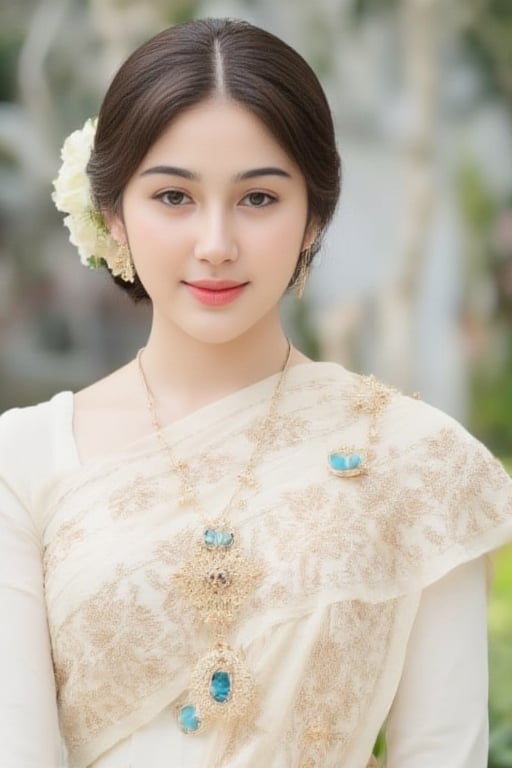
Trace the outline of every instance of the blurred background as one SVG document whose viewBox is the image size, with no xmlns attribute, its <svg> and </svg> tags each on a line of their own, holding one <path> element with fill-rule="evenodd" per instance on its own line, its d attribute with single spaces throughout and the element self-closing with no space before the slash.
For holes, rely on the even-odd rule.
<svg viewBox="0 0 512 768">
<path fill-rule="evenodd" d="M 458 418 L 512 468 L 512 0 L 279 0 L 35 0 L 0 0 L 0 411 L 36 402 L 62 389 L 77 389 L 131 358 L 144 341 L 149 325 L 148 307 L 133 305 L 102 270 L 85 271 L 49 198 L 63 139 L 97 111 L 103 94 L 120 62 L 140 43 L 169 24 L 200 16 L 243 17 L 279 35 L 302 53 L 320 77 L 332 105 L 344 169 L 342 201 L 301 303 L 288 296 L 283 305 L 284 320 L 293 339 L 314 358 L 335 360 L 364 373 L 372 372 L 406 392 L 420 391 L 422 398 Z M 500 552 L 490 608 L 491 658 L 491 767 L 512 768 L 512 553 L 510 549 Z"/>
</svg>

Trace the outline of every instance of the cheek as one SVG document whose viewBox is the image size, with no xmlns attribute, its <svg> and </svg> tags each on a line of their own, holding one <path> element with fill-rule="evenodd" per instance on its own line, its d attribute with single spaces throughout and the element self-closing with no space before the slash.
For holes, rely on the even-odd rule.
<svg viewBox="0 0 512 768">
<path fill-rule="evenodd" d="M 139 206 L 134 206 L 131 210 L 127 208 L 126 215 L 126 219 L 129 224 L 129 228 L 138 239 L 149 238 L 156 240 L 163 236 L 165 218 L 155 211 L 152 206 L 141 205 Z"/>
<path fill-rule="evenodd" d="M 306 209 L 295 205 L 286 210 L 282 210 L 271 216 L 255 224 L 247 229 L 249 242 L 264 244 L 266 249 L 280 252 L 285 259 L 289 257 L 296 258 L 302 246 L 303 236 L 306 219 Z"/>
<path fill-rule="evenodd" d="M 169 217 L 151 209 L 144 211 L 142 207 L 133 212 L 129 219 L 127 211 L 126 218 L 128 225 L 128 233 L 134 256 L 144 258 L 151 253 L 151 260 L 157 263 L 168 260 L 170 254 L 190 251 L 193 244 L 195 227 L 187 226 L 177 218 L 173 221 Z"/>
</svg>

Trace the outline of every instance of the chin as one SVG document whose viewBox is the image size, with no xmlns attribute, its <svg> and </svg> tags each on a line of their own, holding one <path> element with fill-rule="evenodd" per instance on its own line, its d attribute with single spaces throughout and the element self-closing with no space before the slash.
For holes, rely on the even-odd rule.
<svg viewBox="0 0 512 768">
<path fill-rule="evenodd" d="M 274 312 L 275 308 L 272 304 L 266 312 L 262 307 L 254 307 L 252 311 L 241 311 L 242 307 L 207 311 L 191 312 L 174 312 L 172 317 L 168 316 L 168 320 L 178 330 L 189 338 L 197 343 L 213 345 L 221 345 L 233 343 L 246 336 L 254 334 L 258 335 L 259 330 L 266 333 L 276 317 L 279 325 L 279 312 Z"/>
<path fill-rule="evenodd" d="M 205 344 L 218 345 L 228 344 L 235 341 L 245 334 L 250 330 L 251 326 L 247 328 L 216 328 L 212 327 L 199 329 L 198 328 L 190 329 L 182 329 L 186 334 L 197 342 Z"/>
</svg>

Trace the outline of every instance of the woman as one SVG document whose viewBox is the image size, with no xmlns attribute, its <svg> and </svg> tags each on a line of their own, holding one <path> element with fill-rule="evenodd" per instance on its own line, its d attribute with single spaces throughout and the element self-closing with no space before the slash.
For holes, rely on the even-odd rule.
<svg viewBox="0 0 512 768">
<path fill-rule="evenodd" d="M 54 768 L 59 762 L 61 728 L 70 766 L 104 768 L 186 767 L 365 768 L 380 728 L 386 720 L 389 768 L 480 768 L 487 764 L 486 554 L 512 537 L 512 483 L 498 462 L 457 423 L 435 409 L 332 363 L 314 363 L 289 345 L 279 320 L 279 300 L 289 287 L 300 289 L 337 203 L 340 172 L 330 111 L 315 75 L 299 55 L 275 37 L 244 22 L 201 20 L 167 29 L 134 52 L 114 78 L 98 117 L 66 141 L 54 198 L 86 265 L 105 265 L 131 297 L 152 302 L 152 326 L 145 348 L 127 365 L 78 393 L 62 392 L 46 403 L 5 413 L 0 421 L 1 708 L 2 762 L 10 768 Z"/>
</svg>

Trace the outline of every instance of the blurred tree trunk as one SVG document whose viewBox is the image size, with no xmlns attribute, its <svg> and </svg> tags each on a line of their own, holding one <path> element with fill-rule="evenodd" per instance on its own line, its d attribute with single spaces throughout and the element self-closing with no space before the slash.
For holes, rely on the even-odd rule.
<svg viewBox="0 0 512 768">
<path fill-rule="evenodd" d="M 399 254 L 398 265 L 387 286 L 383 290 L 378 309 L 380 342 L 377 347 L 377 370 L 384 379 L 395 384 L 405 391 L 415 389 L 415 317 L 419 282 L 426 253 L 427 241 L 431 224 L 434 198 L 433 165 L 438 67 L 435 47 L 439 0 L 402 0 L 401 17 L 406 95 L 406 121 L 403 139 L 403 211 L 399 241 Z"/>
<path fill-rule="evenodd" d="M 152 36 L 172 23 L 192 18 L 197 4 L 196 0 L 153 0 L 149 3 L 145 0 L 90 0 L 90 15 L 92 26 L 101 42 L 102 68 L 104 75 L 104 87 L 106 88 L 113 74 L 133 50 Z"/>
</svg>

